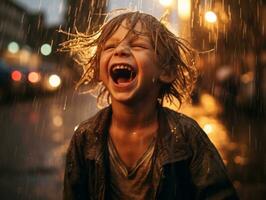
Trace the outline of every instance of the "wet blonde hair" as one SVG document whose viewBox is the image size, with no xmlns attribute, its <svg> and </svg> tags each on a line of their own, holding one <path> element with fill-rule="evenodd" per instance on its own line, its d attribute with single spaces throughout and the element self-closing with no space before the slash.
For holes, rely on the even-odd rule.
<svg viewBox="0 0 266 200">
<path fill-rule="evenodd" d="M 160 92 L 158 99 L 162 102 L 165 100 L 171 103 L 174 103 L 176 98 L 180 106 L 185 100 L 189 99 L 195 83 L 197 75 L 197 71 L 195 65 L 195 59 L 197 55 L 196 51 L 190 47 L 190 44 L 185 40 L 177 36 L 167 29 L 163 23 L 151 15 L 137 11 L 133 12 L 127 12 L 119 15 L 109 20 L 102 25 L 98 31 L 90 35 L 83 34 L 76 31 L 76 34 L 70 34 L 71 39 L 61 44 L 60 51 L 69 51 L 77 63 L 83 67 L 83 74 L 80 80 L 77 84 L 76 88 L 79 89 L 85 86 L 86 90 L 90 92 L 97 89 L 98 93 L 97 99 L 99 103 L 105 100 L 109 101 L 109 94 L 106 88 L 99 79 L 99 64 L 101 52 L 106 41 L 112 36 L 125 19 L 129 33 L 136 34 L 136 35 L 145 33 L 150 39 L 152 45 L 158 58 L 159 66 L 167 73 L 174 73 L 176 76 L 175 80 L 169 84 L 163 83 Z M 142 27 L 145 32 L 137 32 L 134 28 L 139 21 Z"/>
</svg>

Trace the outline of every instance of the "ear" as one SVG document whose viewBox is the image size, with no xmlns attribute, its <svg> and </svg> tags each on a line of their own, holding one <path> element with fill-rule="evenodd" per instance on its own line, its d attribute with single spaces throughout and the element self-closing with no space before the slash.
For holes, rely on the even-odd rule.
<svg viewBox="0 0 266 200">
<path fill-rule="evenodd" d="M 163 83 L 169 84 L 170 83 L 171 83 L 176 79 L 177 75 L 175 71 L 176 70 L 172 70 L 166 71 L 167 70 L 162 70 L 159 76 L 159 80 Z"/>
</svg>

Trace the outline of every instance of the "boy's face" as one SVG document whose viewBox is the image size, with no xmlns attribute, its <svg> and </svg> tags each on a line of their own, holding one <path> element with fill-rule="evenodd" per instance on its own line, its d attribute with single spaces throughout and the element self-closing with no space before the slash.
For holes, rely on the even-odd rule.
<svg viewBox="0 0 266 200">
<path fill-rule="evenodd" d="M 157 80 L 159 76 L 160 72 L 155 52 L 149 38 L 144 35 L 135 35 L 132 33 L 128 34 L 128 30 L 126 27 L 126 21 L 124 20 L 118 29 L 104 44 L 100 57 L 100 78 L 111 94 L 112 102 L 117 101 L 123 103 L 142 101 L 148 102 L 156 100 L 159 94 L 159 90 L 160 86 Z M 137 32 L 144 32 L 139 21 L 134 28 Z"/>
</svg>

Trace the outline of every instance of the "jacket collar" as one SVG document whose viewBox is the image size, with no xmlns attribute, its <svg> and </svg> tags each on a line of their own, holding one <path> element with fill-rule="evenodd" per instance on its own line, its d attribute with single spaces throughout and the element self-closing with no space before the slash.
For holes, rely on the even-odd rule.
<svg viewBox="0 0 266 200">
<path fill-rule="evenodd" d="M 159 126 L 157 143 L 158 155 L 157 159 L 161 168 L 165 164 L 176 162 L 189 158 L 192 154 L 188 144 L 185 141 L 184 135 L 181 124 L 179 122 L 180 114 L 170 110 L 170 109 L 164 107 L 158 106 L 159 108 L 158 116 L 159 122 Z M 102 163 L 103 159 L 103 155 L 106 150 L 108 134 L 109 127 L 111 122 L 112 109 L 110 105 L 99 112 L 94 118 L 92 125 L 92 129 L 95 134 L 95 140 L 98 141 L 95 149 L 94 148 L 95 158 L 96 162 Z"/>
</svg>

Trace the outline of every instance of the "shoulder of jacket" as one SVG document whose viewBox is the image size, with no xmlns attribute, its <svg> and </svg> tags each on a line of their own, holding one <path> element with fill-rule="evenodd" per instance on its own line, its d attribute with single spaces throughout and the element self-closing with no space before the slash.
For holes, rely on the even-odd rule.
<svg viewBox="0 0 266 200">
<path fill-rule="evenodd" d="M 198 124 L 194 119 L 190 117 L 185 114 L 178 112 L 175 111 L 166 107 L 163 107 L 163 109 L 166 114 L 167 119 L 175 124 L 178 124 L 186 128 L 186 127 L 193 126 L 198 126 Z"/>
<path fill-rule="evenodd" d="M 85 137 L 90 140 L 91 140 L 96 137 L 96 131 L 100 122 L 102 121 L 102 115 L 103 115 L 107 112 L 108 108 L 105 108 L 99 111 L 94 115 L 86 120 L 77 125 L 74 129 L 74 137 L 79 140 L 80 139 Z"/>
<path fill-rule="evenodd" d="M 213 145 L 206 133 L 204 131 L 196 121 L 190 117 L 184 114 L 176 112 L 168 108 L 164 108 L 168 120 L 169 126 L 171 130 L 171 133 L 176 136 L 179 142 L 180 140 L 179 136 L 180 137 L 186 141 L 189 145 L 190 146 L 197 146 L 197 148 L 205 148 L 205 150 L 209 149 L 214 150 Z"/>
<path fill-rule="evenodd" d="M 178 112 L 175 111 L 164 107 L 163 109 L 166 114 L 167 119 L 172 133 L 173 132 L 176 130 L 181 130 L 182 133 L 185 137 L 188 133 L 191 136 L 199 134 L 203 131 L 202 130 L 198 123 L 194 119 L 190 117 L 185 114 Z"/>
</svg>

